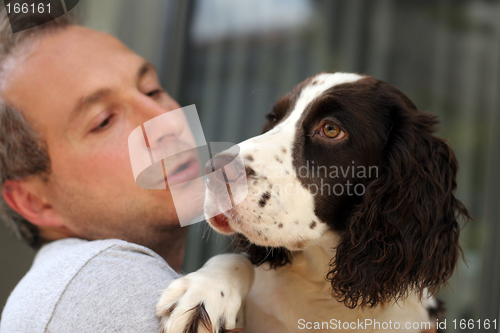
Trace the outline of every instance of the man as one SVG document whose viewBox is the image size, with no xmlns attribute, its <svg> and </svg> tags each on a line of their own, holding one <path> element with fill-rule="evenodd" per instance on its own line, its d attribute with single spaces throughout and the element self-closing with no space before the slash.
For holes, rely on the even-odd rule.
<svg viewBox="0 0 500 333">
<path fill-rule="evenodd" d="M 10 296 L 2 315 L 0 332 L 158 332 L 159 321 L 155 316 L 155 306 L 161 291 L 178 274 L 183 260 L 187 229 L 180 227 L 169 190 L 143 190 L 134 183 L 126 139 L 133 129 L 161 114 L 180 107 L 160 86 L 154 68 L 112 36 L 75 25 L 65 16 L 41 26 L 14 34 L 10 31 L 4 7 L 0 19 L 0 174 L 3 198 L 0 202 L 2 218 L 11 224 L 19 234 L 34 247 L 42 246 L 30 270 Z M 174 144 L 192 137 L 184 118 L 163 128 L 165 144 Z"/>
</svg>

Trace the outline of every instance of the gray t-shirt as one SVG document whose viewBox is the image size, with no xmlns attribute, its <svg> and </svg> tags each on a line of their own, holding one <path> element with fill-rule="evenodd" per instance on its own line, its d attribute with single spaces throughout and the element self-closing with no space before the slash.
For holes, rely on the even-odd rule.
<svg viewBox="0 0 500 333">
<path fill-rule="evenodd" d="M 155 315 L 155 306 L 163 289 L 178 275 L 162 258 L 151 250 L 142 246 L 115 239 L 92 241 L 71 238 L 56 241 L 44 246 L 38 253 L 30 270 L 19 283 L 11 294 L 3 311 L 0 323 L 0 333 L 22 332 L 28 333 L 117 332 L 159 332 L 159 321 Z"/>
</svg>

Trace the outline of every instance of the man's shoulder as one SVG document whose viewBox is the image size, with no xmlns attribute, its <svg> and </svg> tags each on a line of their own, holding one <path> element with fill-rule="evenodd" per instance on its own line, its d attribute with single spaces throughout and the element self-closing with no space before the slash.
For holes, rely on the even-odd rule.
<svg viewBox="0 0 500 333">
<path fill-rule="evenodd" d="M 58 261 L 63 261 L 72 260 L 73 265 L 81 264 L 90 260 L 99 255 L 106 255 L 110 253 L 117 252 L 123 253 L 124 256 L 138 254 L 145 255 L 154 258 L 163 264 L 167 265 L 161 257 L 153 251 L 143 246 L 118 239 L 107 239 L 90 241 L 74 238 L 67 238 L 52 242 L 46 245 L 38 252 L 32 267 L 37 267 L 38 265 L 53 264 Z"/>
<path fill-rule="evenodd" d="M 17 286 L 8 301 L 2 315 L 2 323 L 0 329 L 2 333 L 21 331 L 32 332 L 58 331 L 71 332 L 88 328 L 100 319 L 106 322 L 92 328 L 101 327 L 103 331 L 129 331 L 126 327 L 116 328 L 118 320 L 127 326 L 128 319 L 144 321 L 143 325 L 157 325 L 154 315 L 154 305 L 161 289 L 165 288 L 169 281 L 177 277 L 177 273 L 158 255 L 146 247 L 116 239 L 89 241 L 77 239 L 65 239 L 45 245 L 38 253 L 30 270 Z M 134 311 L 124 311 L 125 306 L 134 306 Z M 20 324 L 25 330 L 15 330 Z M 138 306 L 146 309 L 137 311 Z"/>
</svg>

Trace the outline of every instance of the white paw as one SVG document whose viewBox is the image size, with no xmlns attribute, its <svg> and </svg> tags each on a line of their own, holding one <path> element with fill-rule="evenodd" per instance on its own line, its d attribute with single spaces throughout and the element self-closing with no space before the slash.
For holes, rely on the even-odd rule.
<svg viewBox="0 0 500 333">
<path fill-rule="evenodd" d="M 241 305 L 242 299 L 241 292 L 233 287 L 229 282 L 223 279 L 217 278 L 216 274 L 207 274 L 207 272 L 194 272 L 181 278 L 172 281 L 168 288 L 163 291 L 157 306 L 156 316 L 161 317 L 161 332 L 172 333 L 202 333 L 239 332 L 242 330 L 229 330 L 236 327 L 237 316 Z"/>
</svg>

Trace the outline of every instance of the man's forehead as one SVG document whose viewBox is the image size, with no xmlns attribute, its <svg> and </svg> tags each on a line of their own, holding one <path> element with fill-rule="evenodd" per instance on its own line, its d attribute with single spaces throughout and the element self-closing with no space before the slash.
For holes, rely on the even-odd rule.
<svg viewBox="0 0 500 333">
<path fill-rule="evenodd" d="M 117 39 L 110 35 L 79 26 L 70 26 L 62 31 L 44 37 L 32 47 L 26 60 L 19 64 L 15 70 L 11 73 L 14 78 L 28 73 L 32 74 L 39 71 L 70 73 L 75 72 L 89 65 L 95 65 L 111 63 L 117 60 L 116 57 L 121 55 L 134 56 L 136 55 L 131 51 Z M 111 60 L 106 56 L 111 56 Z"/>
<path fill-rule="evenodd" d="M 38 112 L 37 108 L 44 110 L 51 107 L 64 109 L 72 107 L 78 97 L 110 83 L 110 78 L 119 78 L 123 80 L 122 75 L 127 75 L 135 70 L 133 67 L 136 61 L 139 66 L 144 60 L 130 50 L 117 39 L 110 35 L 79 26 L 71 26 L 60 32 L 46 36 L 40 41 L 34 44 L 25 60 L 17 65 L 12 72 L 2 94 L 7 101 L 35 117 Z"/>
<path fill-rule="evenodd" d="M 72 25 L 59 32 L 49 35 L 43 38 L 42 42 L 39 46 L 38 52 L 34 52 L 41 56 L 51 56 L 55 54 L 59 56 L 76 51 L 87 53 L 92 53 L 96 47 L 105 50 L 119 50 L 132 52 L 120 41 L 111 35 L 84 27 L 76 25 Z"/>
</svg>

